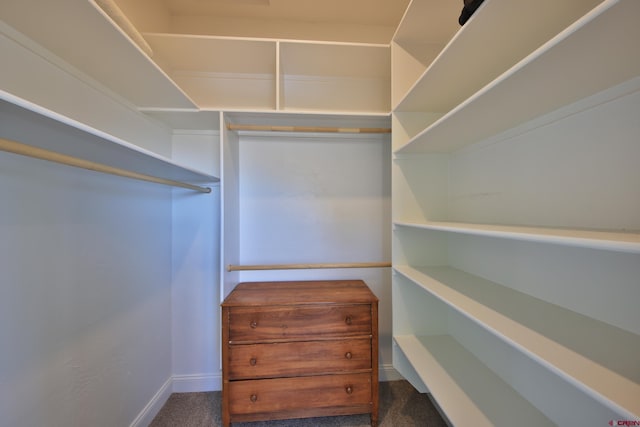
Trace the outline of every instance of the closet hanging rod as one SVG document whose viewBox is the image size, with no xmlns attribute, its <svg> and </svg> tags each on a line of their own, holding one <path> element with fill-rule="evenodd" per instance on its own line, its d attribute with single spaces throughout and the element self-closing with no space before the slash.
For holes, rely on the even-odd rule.
<svg viewBox="0 0 640 427">
<path fill-rule="evenodd" d="M 332 263 L 282 264 L 254 265 L 228 265 L 227 270 L 231 271 L 273 270 L 300 269 L 330 269 L 353 268 L 384 268 L 393 266 L 390 262 L 369 262 L 365 263 Z"/>
<path fill-rule="evenodd" d="M 233 131 L 262 131 L 314 133 L 349 133 L 376 134 L 391 133 L 391 128 L 362 128 L 358 127 L 354 128 L 342 127 L 325 127 L 303 126 L 282 126 L 260 125 L 248 125 L 228 123 L 227 128 Z"/>
<path fill-rule="evenodd" d="M 139 180 L 171 186 L 184 188 L 204 193 L 210 193 L 212 189 L 182 182 L 138 173 L 90 161 L 44 149 L 39 148 L 6 139 L 0 138 L 0 151 L 3 151 L 57 163 L 78 168 Z"/>
</svg>

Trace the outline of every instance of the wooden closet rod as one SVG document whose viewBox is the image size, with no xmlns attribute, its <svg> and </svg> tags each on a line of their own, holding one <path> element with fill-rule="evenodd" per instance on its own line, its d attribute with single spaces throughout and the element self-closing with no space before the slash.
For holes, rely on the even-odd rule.
<svg viewBox="0 0 640 427">
<path fill-rule="evenodd" d="M 211 188 L 198 186 L 178 181 L 151 176 L 130 171 L 82 159 L 48 150 L 35 147 L 1 138 L 0 139 L 0 150 L 25 156 L 58 163 L 78 168 L 100 172 L 123 177 L 161 184 L 171 186 L 185 188 L 204 193 L 211 193 Z"/>
<path fill-rule="evenodd" d="M 391 133 L 391 128 L 353 128 L 331 127 L 296 126 L 281 126 L 259 125 L 246 125 L 229 123 L 226 127 L 230 130 L 237 131 L 269 131 L 292 132 L 324 133 Z"/>
<path fill-rule="evenodd" d="M 280 264 L 258 265 L 228 265 L 227 270 L 232 271 L 266 270 L 306 269 L 328 269 L 351 268 L 383 268 L 392 266 L 391 262 L 370 262 L 368 263 L 322 263 L 312 264 L 314 263 L 306 264 Z"/>
</svg>

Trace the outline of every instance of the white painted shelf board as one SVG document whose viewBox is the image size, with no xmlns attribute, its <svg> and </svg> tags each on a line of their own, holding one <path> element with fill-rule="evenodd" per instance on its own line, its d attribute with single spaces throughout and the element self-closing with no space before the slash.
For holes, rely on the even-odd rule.
<svg viewBox="0 0 640 427">
<path fill-rule="evenodd" d="M 640 55 L 629 55 L 637 49 L 637 42 L 640 38 L 640 28 L 635 18 L 640 15 L 640 3 L 636 0 L 606 0 L 600 5 L 445 115 L 413 138 L 395 153 L 428 152 L 450 152 L 513 127 L 544 114 L 629 80 L 640 75 Z"/>
<path fill-rule="evenodd" d="M 394 337 L 395 342 L 414 368 L 452 424 L 456 426 L 528 426 L 535 427 L 556 425 L 534 407 L 454 339 L 448 335 L 426 336 L 403 335 Z"/>
<path fill-rule="evenodd" d="M 454 309 L 563 378 L 611 409 L 632 419 L 640 418 L 640 367 L 637 362 L 637 356 L 640 352 L 640 336 L 590 318 L 481 278 L 450 267 L 424 267 L 394 266 L 396 271 Z"/>
<path fill-rule="evenodd" d="M 167 158 L 79 122 L 57 113 L 16 97 L 0 90 L 0 107 L 16 114 L 27 117 L 34 122 L 61 129 L 61 131 L 70 135 L 68 139 L 55 141 L 47 140 L 30 141 L 16 140 L 22 143 L 107 165 L 157 177 L 193 183 L 204 183 L 219 182 L 218 177 L 207 174 L 177 163 Z"/>
<path fill-rule="evenodd" d="M 231 73 L 269 75 L 275 76 L 276 70 L 276 43 L 268 40 L 209 36 L 160 33 L 145 33 L 144 36 L 154 52 L 154 58 L 157 56 L 161 66 L 167 67 L 169 72 L 181 70 L 216 73 Z"/>
<path fill-rule="evenodd" d="M 634 232 L 621 232 L 556 228 L 531 227 L 453 222 L 437 222 L 427 221 L 422 223 L 410 222 L 394 222 L 394 225 L 423 229 L 492 237 L 527 241 L 589 248 L 634 253 L 640 253 L 640 233 Z"/>
<path fill-rule="evenodd" d="M 390 45 L 343 44 L 288 42 L 282 41 L 280 45 L 280 73 L 286 75 L 301 75 L 323 77 L 379 78 L 388 80 L 390 76 Z"/>
<path fill-rule="evenodd" d="M 526 0 L 494 0 L 484 2 L 469 21 L 450 39 L 448 44 L 393 109 L 399 111 L 447 112 L 469 97 L 558 33 L 598 4 L 599 0 L 564 0 L 541 0 L 533 2 Z M 413 30 L 402 31 L 402 23 L 395 42 L 418 42 L 428 36 L 429 29 L 421 22 L 408 24 Z M 413 1 L 410 7 L 424 9 L 422 13 L 406 17 L 407 21 L 416 20 L 425 15 L 433 6 L 427 2 Z M 508 43 L 504 41 L 505 34 L 510 38 Z"/>
<path fill-rule="evenodd" d="M 18 2 L 7 2 L 6 12 L 0 5 L 0 31 L 37 53 L 46 50 L 49 54 L 47 59 L 55 62 L 61 60 L 94 79 L 138 107 L 195 108 L 193 101 L 97 6 L 91 1 L 74 2 L 74 8 L 62 7 L 55 2 L 39 2 L 36 6 L 32 0 L 26 0 Z"/>
<path fill-rule="evenodd" d="M 151 109 L 141 109 L 140 111 L 149 116 L 163 123 L 170 128 L 174 130 L 212 130 L 219 131 L 220 127 L 219 122 L 219 111 L 204 111 L 195 109 L 189 110 L 173 110 Z"/>
</svg>

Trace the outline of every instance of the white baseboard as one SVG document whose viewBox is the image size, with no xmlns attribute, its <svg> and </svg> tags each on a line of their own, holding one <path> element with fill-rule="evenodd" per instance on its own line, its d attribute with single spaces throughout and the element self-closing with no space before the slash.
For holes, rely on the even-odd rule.
<svg viewBox="0 0 640 427">
<path fill-rule="evenodd" d="M 162 386 L 149 402 L 130 425 L 130 427 L 147 427 L 158 413 L 172 393 L 172 388 L 173 378 L 169 378 Z"/>
<path fill-rule="evenodd" d="M 204 374 L 182 375 L 173 375 L 173 392 L 179 393 L 190 392 L 197 392 L 220 391 L 222 388 L 222 377 L 221 372 L 217 374 Z"/>
<path fill-rule="evenodd" d="M 147 427 L 160 410 L 172 393 L 198 392 L 219 391 L 222 389 L 222 379 L 221 372 L 216 374 L 175 375 L 167 380 L 150 401 L 131 424 L 130 427 Z M 404 378 L 389 364 L 379 366 L 379 381 L 383 382 L 401 380 Z"/>
<path fill-rule="evenodd" d="M 379 381 L 381 382 L 396 381 L 405 379 L 395 369 L 391 364 L 379 365 Z"/>
</svg>

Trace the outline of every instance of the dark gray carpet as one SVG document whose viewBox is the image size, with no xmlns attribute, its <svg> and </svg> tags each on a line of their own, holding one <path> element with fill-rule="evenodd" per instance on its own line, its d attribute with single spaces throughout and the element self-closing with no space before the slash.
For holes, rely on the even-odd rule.
<svg viewBox="0 0 640 427">
<path fill-rule="evenodd" d="M 380 382 L 380 396 L 379 427 L 446 427 L 445 423 L 426 394 L 420 394 L 406 381 Z M 173 393 L 149 427 L 216 427 L 221 426 L 221 392 L 209 392 L 205 393 Z M 260 422 L 232 423 L 233 427 L 370 427 L 370 419 L 368 415 L 352 415 L 350 416 L 340 416 Z"/>
</svg>

